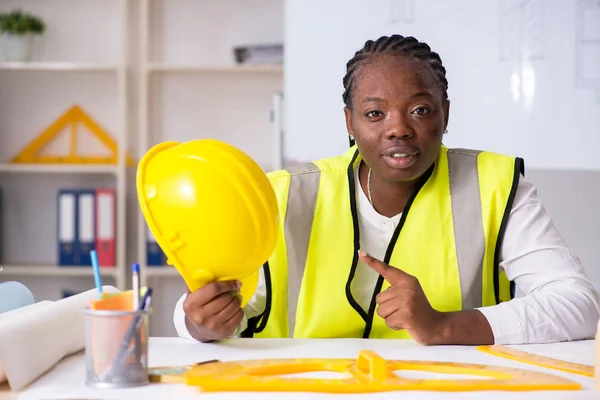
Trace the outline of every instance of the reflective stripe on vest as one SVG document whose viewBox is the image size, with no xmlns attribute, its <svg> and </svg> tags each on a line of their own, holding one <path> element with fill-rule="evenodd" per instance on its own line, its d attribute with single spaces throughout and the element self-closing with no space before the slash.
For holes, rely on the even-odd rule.
<svg viewBox="0 0 600 400">
<path fill-rule="evenodd" d="M 312 230 L 312 226 L 320 180 L 320 169 L 313 163 L 309 163 L 286 168 L 290 175 L 290 183 L 287 202 L 287 210 L 284 225 L 284 234 L 287 242 L 296 244 L 287 249 L 288 266 L 288 283 L 287 292 L 288 324 L 291 337 L 295 324 L 295 319 L 298 299 L 308 253 L 309 242 Z"/>
<path fill-rule="evenodd" d="M 480 152 L 453 149 L 447 152 L 452 210 L 457 259 L 462 297 L 462 309 L 470 309 L 482 306 L 482 286 L 483 254 L 471 250 L 485 247 L 485 234 L 483 230 L 481 199 L 477 163 L 477 156 Z M 469 268 L 470 265 L 476 265 L 480 268 Z"/>
<path fill-rule="evenodd" d="M 483 276 L 482 278 L 483 261 L 482 254 L 475 250 L 484 247 L 485 241 L 482 219 L 482 210 L 477 162 L 478 151 L 451 149 L 448 153 L 448 161 L 450 188 L 458 269 L 462 298 L 462 309 L 470 309 L 482 306 Z M 305 269 L 320 180 L 320 170 L 313 162 L 288 168 L 290 176 L 287 211 L 284 224 L 286 242 L 296 244 L 288 248 L 287 258 L 288 264 L 287 305 L 289 336 L 293 336 L 296 317 L 298 299 Z M 469 268 L 475 264 L 479 268 Z"/>
</svg>

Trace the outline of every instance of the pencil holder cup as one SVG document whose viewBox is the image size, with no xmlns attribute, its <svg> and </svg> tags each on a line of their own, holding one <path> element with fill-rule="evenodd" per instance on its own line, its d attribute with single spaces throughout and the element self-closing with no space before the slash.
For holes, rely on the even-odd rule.
<svg viewBox="0 0 600 400">
<path fill-rule="evenodd" d="M 88 386 L 100 388 L 120 388 L 144 385 L 149 382 L 148 373 L 148 345 L 149 311 L 123 311 L 95 310 L 87 309 L 85 318 L 86 330 L 86 342 L 85 351 L 86 377 L 85 381 Z"/>
</svg>

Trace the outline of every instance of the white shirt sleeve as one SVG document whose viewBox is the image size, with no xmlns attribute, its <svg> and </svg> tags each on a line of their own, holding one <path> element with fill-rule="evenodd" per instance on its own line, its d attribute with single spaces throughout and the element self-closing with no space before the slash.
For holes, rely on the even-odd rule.
<svg viewBox="0 0 600 400">
<path fill-rule="evenodd" d="M 244 315 L 242 321 L 235 331 L 233 336 L 238 336 L 246 329 L 247 325 L 248 319 L 258 316 L 263 312 L 266 306 L 266 288 L 263 268 L 260 268 L 258 286 L 253 296 L 243 309 Z M 191 340 L 196 341 L 191 335 L 188 330 L 185 321 L 185 313 L 183 309 L 183 304 L 188 293 L 184 293 L 180 298 L 176 304 L 173 315 L 173 321 L 178 336 L 184 338 Z"/>
<path fill-rule="evenodd" d="M 595 335 L 600 312 L 598 293 L 588 279 L 579 259 L 569 248 L 559 233 L 542 203 L 537 196 L 537 190 L 533 184 L 522 179 L 516 191 L 514 204 L 508 219 L 500 256 L 500 267 L 504 269 L 509 280 L 514 281 L 516 286 L 515 299 L 493 306 L 479 309 L 485 316 L 490 324 L 497 344 L 513 344 L 540 343 L 575 340 L 591 338 Z"/>
</svg>

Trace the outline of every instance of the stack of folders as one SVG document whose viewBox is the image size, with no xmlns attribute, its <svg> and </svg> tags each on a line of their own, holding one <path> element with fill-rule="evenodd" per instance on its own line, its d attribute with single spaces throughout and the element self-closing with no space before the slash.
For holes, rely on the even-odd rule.
<svg viewBox="0 0 600 400">
<path fill-rule="evenodd" d="M 114 268 L 116 261 L 116 194 L 114 189 L 108 188 L 94 188 L 90 189 L 60 189 L 58 193 L 57 208 L 58 266 L 92 266 L 90 253 L 93 249 L 97 252 L 99 267 Z"/>
</svg>

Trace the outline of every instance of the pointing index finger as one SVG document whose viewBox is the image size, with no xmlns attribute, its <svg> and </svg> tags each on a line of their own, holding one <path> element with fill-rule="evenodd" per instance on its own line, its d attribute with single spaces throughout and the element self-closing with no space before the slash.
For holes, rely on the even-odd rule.
<svg viewBox="0 0 600 400">
<path fill-rule="evenodd" d="M 367 253 L 361 250 L 360 249 L 358 253 L 360 258 L 376 272 L 383 276 L 391 285 L 398 283 L 406 273 L 397 268 L 391 266 L 373 257 Z"/>
</svg>

